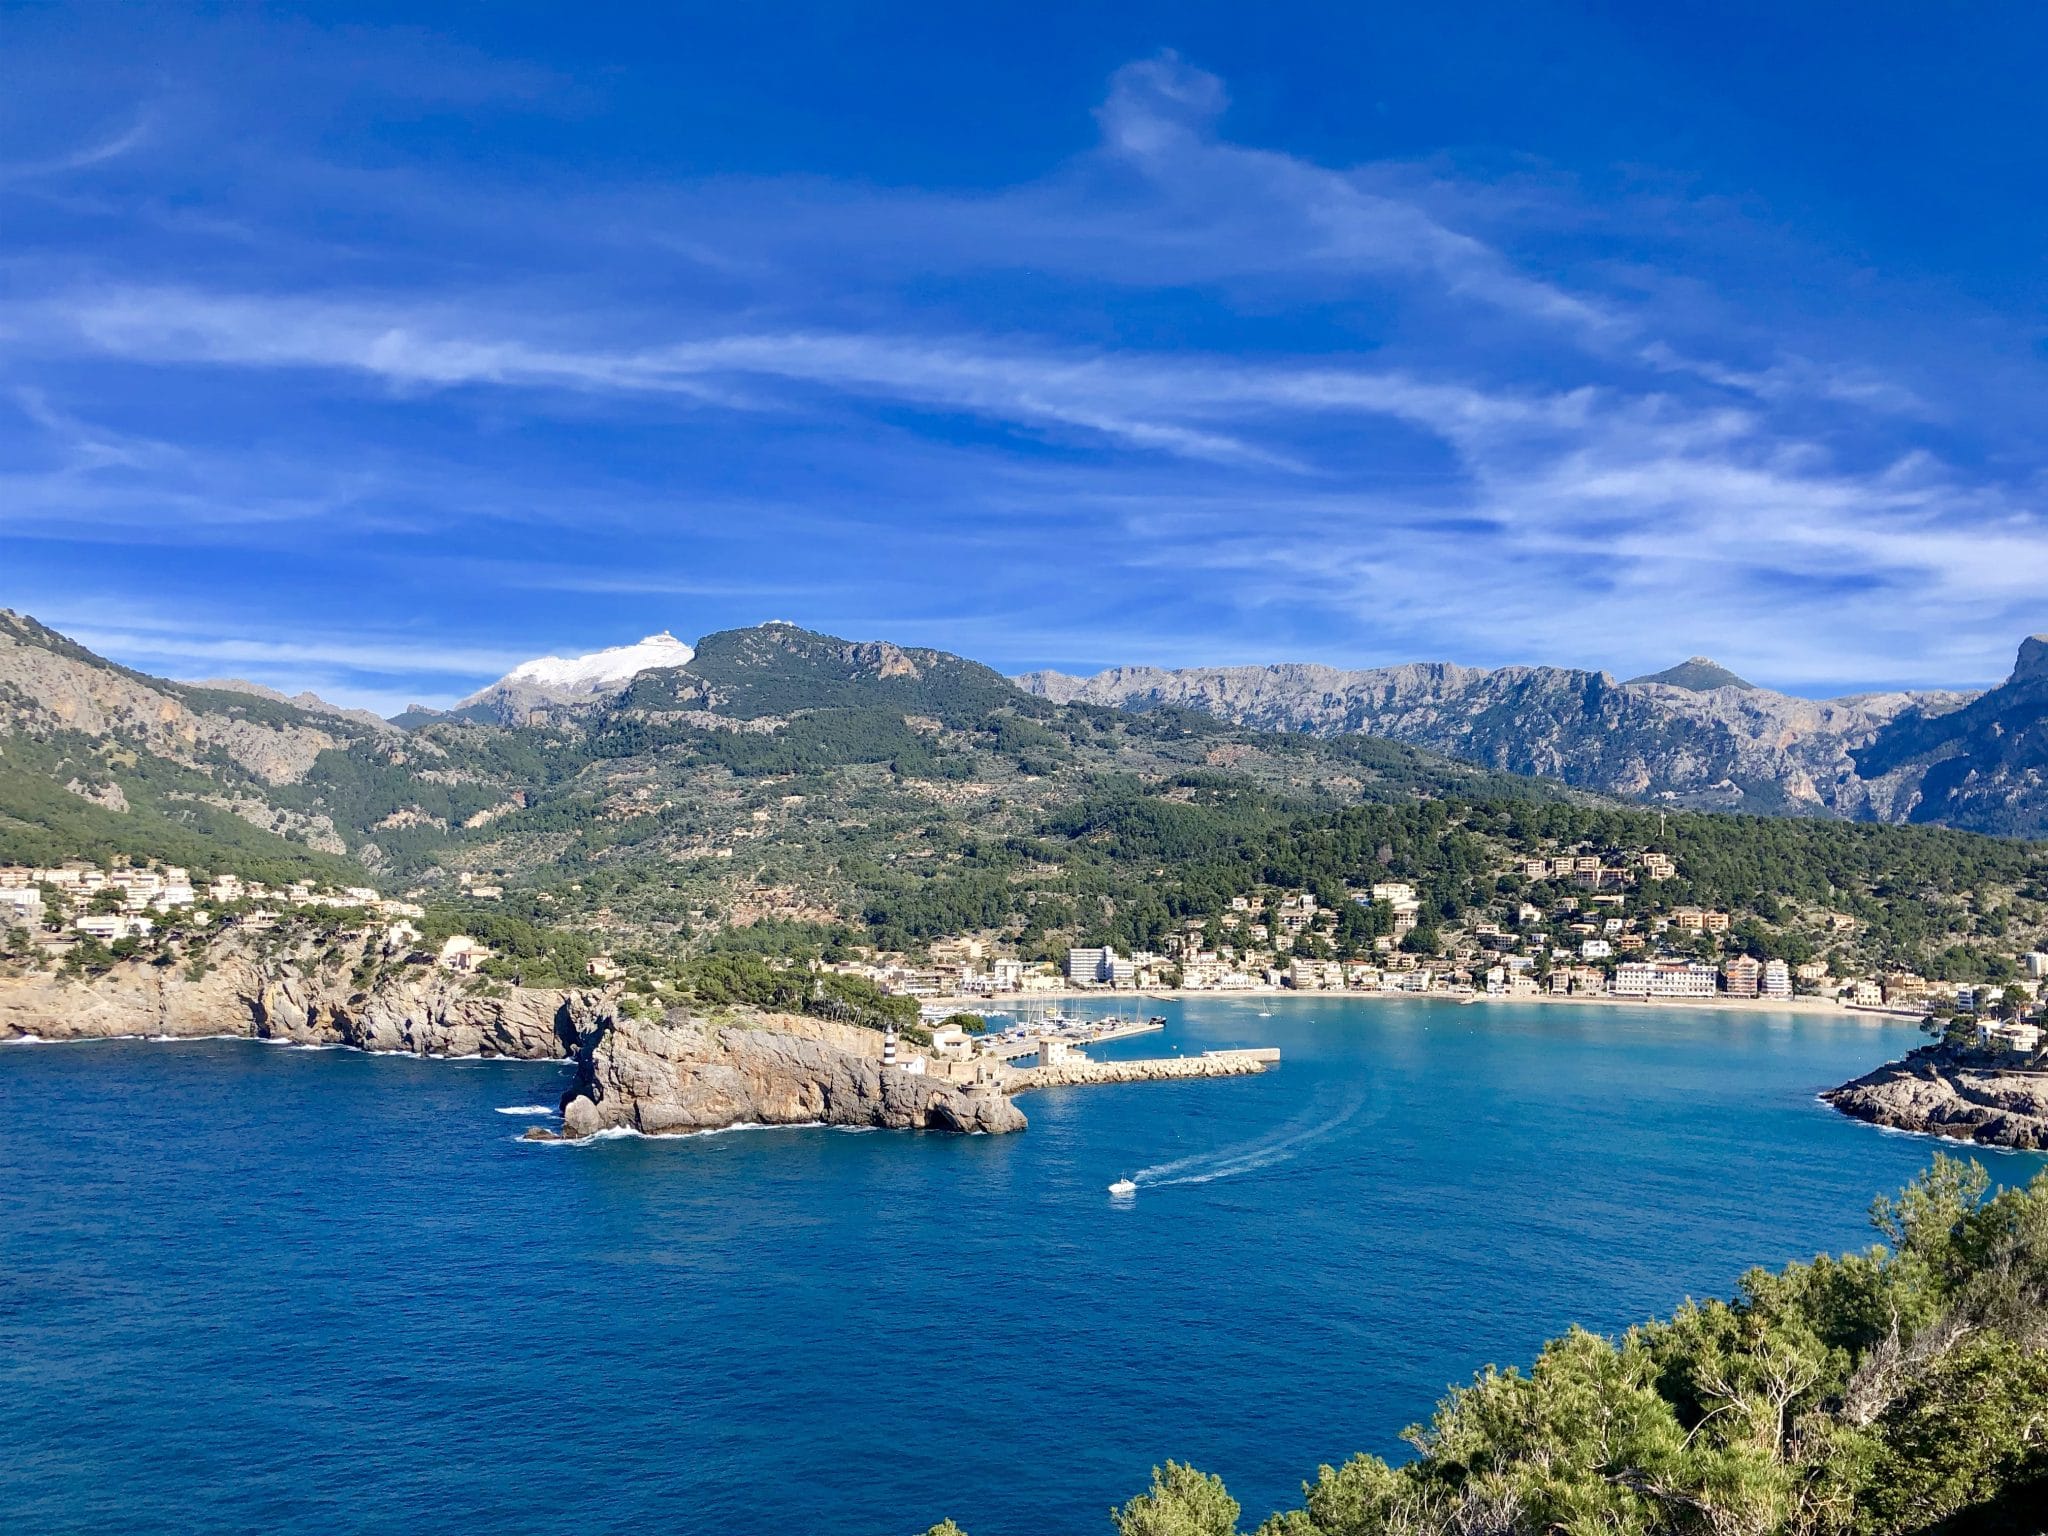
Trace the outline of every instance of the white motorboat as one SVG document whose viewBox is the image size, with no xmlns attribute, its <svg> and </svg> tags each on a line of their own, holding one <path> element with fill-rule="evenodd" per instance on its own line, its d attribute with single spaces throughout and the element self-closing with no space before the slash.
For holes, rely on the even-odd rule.
<svg viewBox="0 0 2048 1536">
<path fill-rule="evenodd" d="M 1115 1197 L 1129 1197 L 1135 1194 L 1137 1186 L 1130 1178 L 1121 1178 L 1108 1186 L 1108 1192 Z"/>
</svg>

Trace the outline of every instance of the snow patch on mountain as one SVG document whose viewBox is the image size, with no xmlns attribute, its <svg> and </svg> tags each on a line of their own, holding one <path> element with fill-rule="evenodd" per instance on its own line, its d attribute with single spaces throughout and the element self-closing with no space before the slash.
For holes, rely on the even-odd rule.
<svg viewBox="0 0 2048 1536">
<path fill-rule="evenodd" d="M 564 701 L 594 697 L 616 692 L 643 671 L 683 666 L 694 657 L 694 649 L 665 630 L 634 643 L 571 657 L 545 656 L 524 662 L 493 684 L 462 700 L 458 709 L 512 693 L 532 693 Z"/>
</svg>

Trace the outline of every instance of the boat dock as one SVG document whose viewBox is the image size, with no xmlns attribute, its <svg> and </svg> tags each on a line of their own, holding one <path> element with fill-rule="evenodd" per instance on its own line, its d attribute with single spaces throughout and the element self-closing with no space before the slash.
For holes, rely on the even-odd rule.
<svg viewBox="0 0 2048 1536">
<path fill-rule="evenodd" d="M 975 1039 L 971 1055 L 932 1059 L 918 1068 L 931 1075 L 980 1084 L 1008 1094 L 1058 1086 L 1240 1076 L 1264 1072 L 1280 1063 L 1280 1050 L 1265 1046 L 1211 1049 L 1196 1054 L 1158 1058 L 1095 1060 L 1085 1054 L 1083 1047 L 1159 1032 L 1167 1026 L 1165 1017 L 1078 1019 L 1056 1014 Z"/>
<path fill-rule="evenodd" d="M 1143 1019 L 1060 1020 L 1020 1025 L 998 1035 L 986 1036 L 978 1044 L 978 1054 L 1011 1063 L 1026 1057 L 1047 1055 L 1164 1030 L 1166 1021 L 1162 1016 Z"/>
</svg>

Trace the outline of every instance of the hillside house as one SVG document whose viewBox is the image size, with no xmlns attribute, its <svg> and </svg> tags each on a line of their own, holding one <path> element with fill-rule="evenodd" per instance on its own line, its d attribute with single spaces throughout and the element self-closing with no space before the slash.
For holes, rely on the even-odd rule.
<svg viewBox="0 0 2048 1536">
<path fill-rule="evenodd" d="M 460 974 L 475 974 L 489 958 L 491 951 L 472 937 L 465 935 L 453 935 L 445 941 L 438 953 L 436 963 L 440 968 Z"/>
<path fill-rule="evenodd" d="M 2043 1032 L 2039 1026 L 2022 1022 L 1987 1022 L 1977 1025 L 1977 1040 L 1980 1048 L 2007 1054 L 2031 1054 L 2041 1048 Z"/>
</svg>

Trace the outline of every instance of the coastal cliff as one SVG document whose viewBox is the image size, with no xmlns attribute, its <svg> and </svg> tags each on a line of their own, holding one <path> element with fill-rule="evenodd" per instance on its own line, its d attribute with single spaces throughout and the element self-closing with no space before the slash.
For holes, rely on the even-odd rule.
<svg viewBox="0 0 2048 1536">
<path fill-rule="evenodd" d="M 719 1022 L 677 1011 L 662 1020 L 610 1018 L 579 1041 L 576 1081 L 563 1098 L 561 1135 L 574 1139 L 609 1129 L 629 1129 L 648 1134 L 679 1134 L 741 1124 L 811 1124 L 994 1133 L 1022 1130 L 1027 1120 L 995 1084 L 971 1084 L 883 1067 L 880 1038 L 872 1031 L 788 1015 L 766 1014 Z"/>
<path fill-rule="evenodd" d="M 715 1022 L 678 1013 L 658 1022 L 623 1017 L 603 991 L 498 986 L 486 988 L 423 964 L 389 967 L 363 988 L 309 945 L 264 955 L 251 948 L 221 955 L 198 977 L 181 966 L 130 960 L 89 981 L 46 974 L 0 978 L 0 1040 L 239 1037 L 445 1057 L 476 1056 L 576 1061 L 577 1078 L 564 1100 L 563 1134 L 573 1140 L 612 1127 L 669 1135 L 746 1124 L 817 1124 L 995 1133 L 1024 1129 L 1026 1119 L 994 1084 L 979 1085 L 883 1068 L 878 1033 L 794 1015 L 741 1013 Z"/>
<path fill-rule="evenodd" d="M 344 968 L 321 965 L 313 955 L 290 951 L 268 957 L 249 952 L 222 955 L 197 978 L 182 967 L 131 960 L 88 982 L 46 974 L 0 979 L 0 1040 L 30 1037 L 59 1042 L 132 1036 L 190 1038 L 223 1035 L 435 1056 L 493 1056 L 546 1060 L 572 1055 L 579 1036 L 610 1016 L 611 1005 L 602 992 L 508 987 L 478 992 L 447 973 L 420 964 L 386 972 L 360 990 Z"/>
<path fill-rule="evenodd" d="M 2048 1072 L 2018 1070 L 2009 1057 L 2004 1061 L 1936 1044 L 1913 1052 L 1821 1096 L 1843 1113 L 1882 1126 L 2019 1149 L 2048 1150 Z"/>
</svg>

